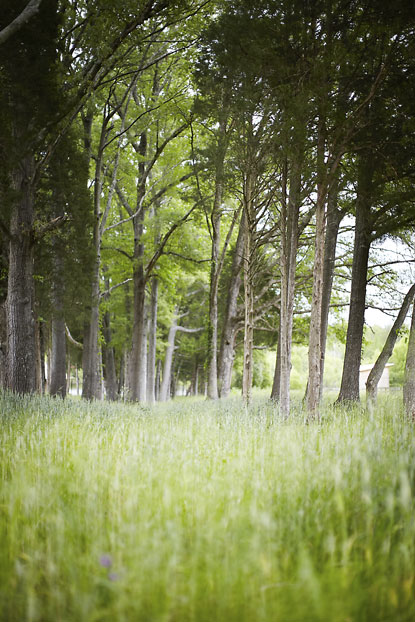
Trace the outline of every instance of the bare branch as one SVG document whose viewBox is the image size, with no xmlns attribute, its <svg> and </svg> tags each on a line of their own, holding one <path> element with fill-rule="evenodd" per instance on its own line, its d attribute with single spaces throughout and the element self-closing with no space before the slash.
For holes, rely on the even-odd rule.
<svg viewBox="0 0 415 622">
<path fill-rule="evenodd" d="M 100 298 L 101 298 L 108 295 L 113 291 L 118 288 L 132 281 L 134 279 L 130 278 L 128 278 L 123 281 L 119 283 L 100 293 Z"/>
<path fill-rule="evenodd" d="M 67 325 L 65 323 L 65 330 L 69 341 L 74 345 L 80 349 L 83 349 L 83 344 L 75 340 L 72 336 Z"/>
</svg>

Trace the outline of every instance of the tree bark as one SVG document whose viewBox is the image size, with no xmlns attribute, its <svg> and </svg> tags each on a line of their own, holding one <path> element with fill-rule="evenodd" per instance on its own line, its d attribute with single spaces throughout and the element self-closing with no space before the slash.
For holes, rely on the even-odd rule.
<svg viewBox="0 0 415 622">
<path fill-rule="evenodd" d="M 274 372 L 273 383 L 270 397 L 273 401 L 278 402 L 280 397 L 281 377 L 281 344 L 280 340 L 281 326 L 281 319 L 279 316 L 279 322 L 278 341 L 277 346 L 275 367 Z"/>
<path fill-rule="evenodd" d="M 170 396 L 171 378 L 173 355 L 175 347 L 175 340 L 178 327 L 177 324 L 177 318 L 174 316 L 173 322 L 169 329 L 167 344 L 163 369 L 162 379 L 160 391 L 159 401 L 164 402 L 168 400 Z"/>
<path fill-rule="evenodd" d="M 133 324 L 132 346 L 130 364 L 130 399 L 134 401 L 146 401 L 146 389 L 145 385 L 146 375 L 146 368 L 143 354 L 146 347 L 145 330 L 145 295 L 144 246 L 142 238 L 144 228 L 144 207 L 143 202 L 146 190 L 145 161 L 147 150 L 147 135 L 144 131 L 140 137 L 138 152 L 141 158 L 138 165 L 137 197 L 135 215 L 133 219 L 134 239 L 134 256 L 133 283 L 134 291 Z"/>
<path fill-rule="evenodd" d="M 253 275 L 253 228 L 254 224 L 253 211 L 253 201 L 254 179 L 252 173 L 248 172 L 244 186 L 245 233 L 244 234 L 244 262 L 243 266 L 244 282 L 244 341 L 243 364 L 242 395 L 245 403 L 249 404 L 251 398 L 253 374 L 253 342 L 254 320 L 254 298 Z"/>
<path fill-rule="evenodd" d="M 105 387 L 106 397 L 108 401 L 116 401 L 118 398 L 115 359 L 115 354 L 114 349 L 111 343 L 112 337 L 110 315 L 108 311 L 106 311 L 103 316 L 103 335 L 105 344 L 103 348 L 103 359 L 104 363 L 103 367 Z"/>
<path fill-rule="evenodd" d="M 410 288 L 405 297 L 397 317 L 389 333 L 383 348 L 367 378 L 366 385 L 366 404 L 369 411 L 373 411 L 376 401 L 378 384 L 384 370 L 386 364 L 392 354 L 400 330 L 404 322 L 411 304 L 415 295 L 415 284 Z"/>
<path fill-rule="evenodd" d="M 280 255 L 281 277 L 280 332 L 279 336 L 280 352 L 280 391 L 279 400 L 281 413 L 285 416 L 289 416 L 290 406 L 290 381 L 293 321 L 294 307 L 296 262 L 298 245 L 298 235 L 299 227 L 298 222 L 300 210 L 301 176 L 301 168 L 302 157 L 293 163 L 293 168 L 290 177 L 289 201 L 283 198 L 281 214 L 281 251 Z M 286 191 L 282 193 L 286 195 Z"/>
<path fill-rule="evenodd" d="M 64 303 L 63 298 L 64 286 L 63 263 L 59 241 L 56 236 L 53 236 L 52 245 L 53 250 L 52 287 L 52 303 L 51 340 L 51 361 L 50 386 L 49 391 L 52 396 L 66 397 L 66 331 L 64 313 Z M 55 216 L 59 215 L 56 211 Z"/>
<path fill-rule="evenodd" d="M 323 267 L 323 280 L 322 299 L 321 322 L 321 352 L 320 375 L 321 379 L 320 386 L 320 401 L 322 397 L 326 348 L 328 329 L 328 324 L 330 304 L 333 282 L 336 252 L 337 240 L 340 223 L 344 215 L 343 211 L 337 208 L 338 185 L 337 182 L 329 192 L 328 196 L 327 215 L 327 221 L 324 252 Z"/>
<path fill-rule="evenodd" d="M 219 358 L 219 383 L 220 397 L 229 397 L 231 386 L 232 371 L 235 355 L 236 324 L 237 308 L 237 302 L 242 280 L 241 273 L 243 262 L 245 227 L 245 213 L 243 210 L 241 218 L 238 235 L 233 255 L 231 273 L 228 291 L 225 315 L 223 325 L 220 351 Z"/>
<path fill-rule="evenodd" d="M 218 384 L 218 289 L 220 276 L 223 264 L 220 260 L 220 253 L 222 204 L 224 187 L 224 169 L 226 152 L 229 140 L 226 130 L 226 118 L 220 121 L 215 174 L 215 193 L 211 216 L 211 263 L 210 280 L 209 303 L 208 338 L 208 383 L 207 396 L 211 399 L 218 399 L 219 395 Z"/>
<path fill-rule="evenodd" d="M 318 417 L 318 410 L 320 399 L 320 389 L 322 381 L 321 374 L 321 326 L 322 304 L 323 276 L 323 263 L 325 228 L 325 199 L 320 191 L 317 201 L 316 218 L 315 249 L 313 276 L 313 282 L 309 337 L 308 366 L 308 380 L 306 398 L 307 409 L 310 417 L 313 418 Z"/>
<path fill-rule="evenodd" d="M 16 197 L 12 210 L 10 226 L 9 257 L 8 291 L 6 303 L 7 349 L 6 358 L 7 380 L 7 388 L 16 393 L 32 393 L 36 391 L 36 359 L 35 322 L 33 310 L 34 296 L 33 265 L 33 240 L 34 200 L 32 183 L 34 171 L 34 158 L 29 155 L 23 158 L 12 176 L 12 187 Z"/>
<path fill-rule="evenodd" d="M 356 219 L 352 274 L 351 291 L 345 354 L 340 391 L 337 402 L 359 401 L 359 375 L 363 337 L 368 264 L 372 230 L 371 221 L 371 206 L 373 174 L 374 170 L 371 155 L 367 153 L 359 157 L 358 184 L 356 206 Z"/>
<path fill-rule="evenodd" d="M 158 293 L 158 277 L 152 277 L 151 282 L 150 316 L 149 329 L 149 339 L 147 367 L 147 400 L 149 404 L 154 404 L 156 399 L 156 356 L 157 334 Z"/>
<path fill-rule="evenodd" d="M 405 368 L 405 373 L 403 391 L 403 398 L 405 411 L 408 417 L 415 421 L 415 303 L 413 307 L 407 354 Z"/>
</svg>

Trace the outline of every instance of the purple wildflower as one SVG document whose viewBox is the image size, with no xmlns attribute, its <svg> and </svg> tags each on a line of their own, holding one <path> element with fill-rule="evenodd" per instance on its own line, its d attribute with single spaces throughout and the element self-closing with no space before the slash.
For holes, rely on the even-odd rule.
<svg viewBox="0 0 415 622">
<path fill-rule="evenodd" d="M 100 565 L 104 567 L 105 568 L 110 568 L 112 565 L 112 559 L 110 555 L 108 554 L 103 554 L 100 558 Z"/>
<path fill-rule="evenodd" d="M 111 581 L 117 581 L 119 577 L 119 575 L 117 573 L 111 572 L 108 575 L 108 579 Z"/>
</svg>

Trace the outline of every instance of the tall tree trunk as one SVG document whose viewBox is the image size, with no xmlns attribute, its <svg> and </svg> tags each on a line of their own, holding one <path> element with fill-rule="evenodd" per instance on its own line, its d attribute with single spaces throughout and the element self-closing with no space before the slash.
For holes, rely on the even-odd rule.
<svg viewBox="0 0 415 622">
<path fill-rule="evenodd" d="M 219 122 L 219 134 L 217 148 L 217 152 L 215 176 L 215 194 L 211 217 L 211 263 L 210 280 L 209 303 L 208 338 L 208 385 L 207 396 L 211 399 L 218 399 L 219 396 L 218 385 L 218 289 L 220 276 L 223 264 L 220 260 L 221 215 L 224 185 L 224 172 L 225 158 L 229 139 L 226 132 L 226 117 Z"/>
<path fill-rule="evenodd" d="M 145 159 L 147 152 L 147 135 L 144 131 L 140 137 L 138 152 L 141 157 L 138 167 L 139 177 L 137 187 L 136 214 L 133 219 L 134 237 L 134 258 L 133 281 L 134 292 L 133 325 L 130 377 L 130 398 L 134 401 L 146 401 L 146 389 L 145 385 L 146 375 L 146 369 L 144 351 L 146 347 L 145 334 L 146 330 L 145 321 L 145 288 L 146 284 L 144 270 L 144 246 L 142 238 L 144 229 L 144 220 L 145 212 L 143 202 L 146 190 Z"/>
<path fill-rule="evenodd" d="M 85 360 L 84 377 L 86 381 L 84 386 L 83 397 L 87 399 L 101 399 L 102 385 L 100 363 L 99 330 L 99 314 L 100 292 L 100 244 L 94 234 L 96 255 L 94 260 L 94 264 L 91 288 L 91 306 L 89 322 L 89 330 L 86 345 L 84 342 Z M 95 228 L 99 226 L 97 222 Z"/>
<path fill-rule="evenodd" d="M 103 348 L 103 356 L 104 364 L 103 366 L 106 397 L 109 401 L 115 401 L 118 399 L 117 388 L 117 382 L 115 360 L 115 354 L 114 349 L 111 343 L 112 338 L 110 316 L 109 312 L 106 311 L 103 316 L 103 335 L 105 344 Z M 107 281 L 107 289 L 109 284 Z"/>
<path fill-rule="evenodd" d="M 29 155 L 21 159 L 19 168 L 15 171 L 12 177 L 12 188 L 16 195 L 12 211 L 10 226 L 9 259 L 8 289 L 6 305 L 7 345 L 6 361 L 7 377 L 7 387 L 12 391 L 18 393 L 31 393 L 36 391 L 36 359 L 35 322 L 33 310 L 34 302 L 33 257 L 33 242 L 34 200 L 32 182 L 34 171 L 34 158 Z"/>
<path fill-rule="evenodd" d="M 171 377 L 173 357 L 175 346 L 175 339 L 178 327 L 177 324 L 177 319 L 175 315 L 172 324 L 169 329 L 167 344 L 163 369 L 162 380 L 160 390 L 160 394 L 159 401 L 164 402 L 170 398 Z"/>
<path fill-rule="evenodd" d="M 298 224 L 300 205 L 301 179 L 301 168 L 302 156 L 294 162 L 290 180 L 289 201 L 283 200 L 281 214 L 281 251 L 280 255 L 281 277 L 280 335 L 279 333 L 281 371 L 280 378 L 280 409 L 283 416 L 288 416 L 290 408 L 290 384 L 292 337 L 294 307 L 296 263 L 298 244 L 298 234 L 299 228 Z"/>
<path fill-rule="evenodd" d="M 403 391 L 403 397 L 405 412 L 415 422 L 415 303 L 413 307 L 407 354 L 405 368 L 405 373 Z"/>
<path fill-rule="evenodd" d="M 279 319 L 278 341 L 277 345 L 276 358 L 274 373 L 272 389 L 270 398 L 274 401 L 278 402 L 280 397 L 281 377 L 281 343 L 280 339 L 281 329 L 281 313 Z"/>
<path fill-rule="evenodd" d="M 155 275 L 151 280 L 150 318 L 149 327 L 149 340 L 147 367 L 147 402 L 154 405 L 156 398 L 156 391 L 155 387 L 156 379 L 156 356 L 157 334 L 158 293 L 158 279 Z"/>
<path fill-rule="evenodd" d="M 219 381 L 220 397 L 227 397 L 230 395 L 232 371 L 235 354 L 236 320 L 237 312 L 237 302 L 242 280 L 241 274 L 243 262 L 244 250 L 245 222 L 245 213 L 243 210 L 241 218 L 238 235 L 233 255 L 232 266 L 227 298 L 226 308 L 223 325 L 220 351 L 219 358 Z"/>
<path fill-rule="evenodd" d="M 0 304 L 0 388 L 5 388 L 6 384 L 6 346 L 7 342 L 6 319 L 6 314 L 5 303 Z"/>
<path fill-rule="evenodd" d="M 335 190 L 329 193 L 326 232 L 324 254 L 323 277 L 322 302 L 321 319 L 321 344 L 320 375 L 321 379 L 320 386 L 320 401 L 322 397 L 326 347 L 328 330 L 328 324 L 330 304 L 334 273 L 336 250 L 337 240 L 340 223 L 344 215 L 342 211 L 337 208 L 337 184 Z"/>
<path fill-rule="evenodd" d="M 309 371 L 306 400 L 307 405 L 307 409 L 311 417 L 318 416 L 318 407 L 320 399 L 320 390 L 322 381 L 321 374 L 321 322 L 322 300 L 323 268 L 323 256 L 325 225 L 324 227 L 325 215 L 325 208 L 324 203 L 319 203 L 316 214 L 316 232 L 315 251 L 313 275 L 313 284 L 312 303 L 310 320 L 309 341 L 309 353 L 308 357 Z"/>
<path fill-rule="evenodd" d="M 367 273 L 372 230 L 371 221 L 371 207 L 373 172 L 374 170 L 370 152 L 360 156 L 358 175 L 358 182 L 356 208 L 356 217 L 351 290 L 345 353 L 340 392 L 336 402 L 359 401 L 359 375 L 363 337 L 367 279 Z"/>
<path fill-rule="evenodd" d="M 217 349 L 218 339 L 218 302 L 219 264 L 220 236 L 220 224 L 221 218 L 220 209 L 222 197 L 222 183 L 217 180 L 215 195 L 215 204 L 213 210 L 211 221 L 212 237 L 212 245 L 209 298 L 208 344 L 208 385 L 207 396 L 211 399 L 217 399 L 218 395 Z"/>
<path fill-rule="evenodd" d="M 162 363 L 161 358 L 157 359 L 156 370 L 155 392 L 155 397 L 156 401 L 160 401 L 161 383 Z"/>
<path fill-rule="evenodd" d="M 367 378 L 366 385 L 366 400 L 367 408 L 372 411 L 376 401 L 378 384 L 384 370 L 386 364 L 392 354 L 399 332 L 404 322 L 411 304 L 414 298 L 415 292 L 415 284 L 410 288 L 405 297 L 397 317 L 389 333 L 383 348 Z"/>
<path fill-rule="evenodd" d="M 315 236 L 315 248 L 313 274 L 313 282 L 311 308 L 309 336 L 308 365 L 308 379 L 306 395 L 307 410 L 311 418 L 318 417 L 318 410 L 320 399 L 320 389 L 322 381 L 321 374 L 321 327 L 324 260 L 324 251 L 326 223 L 326 199 L 322 179 L 322 170 L 324 158 L 324 141 L 323 132 L 320 128 L 319 137 L 318 153 L 319 164 L 318 162 L 319 175 L 317 193 Z"/>
<path fill-rule="evenodd" d="M 244 341 L 243 364 L 242 395 L 244 401 L 248 404 L 251 398 L 253 374 L 254 307 L 253 266 L 253 246 L 254 242 L 253 229 L 254 225 L 253 204 L 254 179 L 252 174 L 248 172 L 244 186 L 245 233 L 244 236 L 244 309 L 245 314 L 244 321 Z"/>
<path fill-rule="evenodd" d="M 53 308 L 51 326 L 51 357 L 50 362 L 51 366 L 49 391 L 52 396 L 59 396 L 65 399 L 66 393 L 66 336 L 63 295 L 64 287 L 63 262 L 60 252 L 59 244 L 55 235 L 52 244 L 53 248 L 52 289 L 52 304 Z"/>
</svg>

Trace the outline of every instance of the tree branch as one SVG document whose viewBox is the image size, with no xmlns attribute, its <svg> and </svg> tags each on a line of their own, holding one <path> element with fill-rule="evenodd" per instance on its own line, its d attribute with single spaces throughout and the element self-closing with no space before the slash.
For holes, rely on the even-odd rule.
<svg viewBox="0 0 415 622">
<path fill-rule="evenodd" d="M 64 224 L 69 218 L 68 214 L 64 214 L 55 218 L 47 223 L 39 227 L 35 228 L 35 237 L 38 239 L 42 238 L 45 234 L 58 228 Z"/>
<path fill-rule="evenodd" d="M 21 28 L 37 13 L 38 13 L 41 2 L 41 0 L 30 0 L 25 9 L 7 26 L 0 31 L 0 45 L 4 43 L 14 34 Z"/>
<path fill-rule="evenodd" d="M 119 283 L 100 293 L 100 298 L 101 298 L 109 294 L 116 289 L 120 287 L 133 280 L 132 278 L 128 278 L 123 281 Z"/>
<path fill-rule="evenodd" d="M 71 334 L 67 325 L 65 323 L 65 330 L 69 341 L 74 345 L 80 349 L 83 349 L 83 344 L 82 344 L 74 339 Z"/>
</svg>

